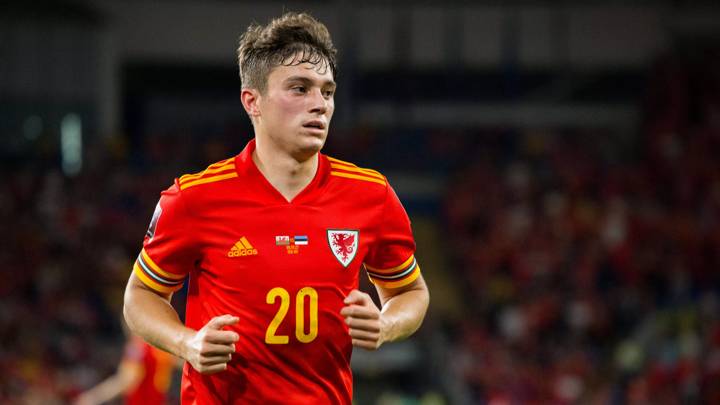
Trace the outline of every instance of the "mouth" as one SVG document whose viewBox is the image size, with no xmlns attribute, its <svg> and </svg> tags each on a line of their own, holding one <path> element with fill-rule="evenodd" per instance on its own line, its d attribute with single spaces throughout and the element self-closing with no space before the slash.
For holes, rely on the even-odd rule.
<svg viewBox="0 0 720 405">
<path fill-rule="evenodd" d="M 302 125 L 304 128 L 320 130 L 325 130 L 326 126 L 324 122 L 320 120 L 311 120 L 313 121 L 308 121 L 306 122 Z"/>
</svg>

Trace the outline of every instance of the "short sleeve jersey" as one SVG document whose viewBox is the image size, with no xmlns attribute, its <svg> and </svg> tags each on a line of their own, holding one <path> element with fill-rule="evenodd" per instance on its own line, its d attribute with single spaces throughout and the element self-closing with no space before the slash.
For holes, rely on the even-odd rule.
<svg viewBox="0 0 720 405">
<path fill-rule="evenodd" d="M 182 176 L 162 194 L 134 268 L 135 274 L 150 288 L 166 293 L 177 290 L 187 283 L 186 326 L 199 330 L 213 317 L 225 314 L 237 315 L 241 322 L 225 329 L 236 331 L 241 338 L 226 371 L 211 375 L 201 375 L 186 363 L 184 367 L 181 398 L 184 404 L 226 404 L 231 403 L 286 404 L 291 403 L 350 404 L 352 400 L 352 377 L 350 367 L 352 346 L 347 326 L 340 314 L 344 299 L 359 283 L 359 275 L 363 266 L 372 282 L 386 288 L 399 288 L 412 283 L 421 273 L 414 256 L 415 246 L 408 216 L 383 174 L 320 154 L 317 173 L 310 184 L 289 203 L 265 178 L 251 159 L 255 145 L 252 140 L 238 156 L 211 165 L 200 173 Z"/>
</svg>

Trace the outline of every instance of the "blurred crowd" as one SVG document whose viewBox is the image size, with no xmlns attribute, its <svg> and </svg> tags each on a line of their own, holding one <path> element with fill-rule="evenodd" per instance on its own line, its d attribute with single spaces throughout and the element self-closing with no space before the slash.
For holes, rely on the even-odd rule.
<svg viewBox="0 0 720 405">
<path fill-rule="evenodd" d="M 230 149 L 243 139 L 226 142 L 217 141 L 223 134 L 195 138 L 184 132 L 172 132 L 144 138 L 141 145 L 131 145 L 127 137 L 109 137 L 100 142 L 88 142 L 82 171 L 75 177 L 64 176 L 57 163 L 57 152 L 49 139 L 53 134 L 45 134 L 35 141 L 36 148 L 21 159 L 12 158 L 2 159 L 7 179 L 0 184 L 0 221 L 6 229 L 0 235 L 0 265 L 5 275 L 0 289 L 0 404 L 45 404 L 66 403 L 81 392 L 114 372 L 120 360 L 125 342 L 122 326 L 122 298 L 127 280 L 161 191 L 171 185 L 174 178 L 180 174 L 203 169 L 207 164 L 236 153 Z M 184 309 L 182 291 L 173 300 L 181 316 Z M 169 397 L 178 398 L 179 391 Z"/>
<path fill-rule="evenodd" d="M 407 144 L 404 153 L 388 142 L 404 142 L 403 138 L 383 139 L 373 129 L 356 130 L 354 139 L 331 140 L 329 147 L 339 157 L 381 169 L 397 167 L 439 171 L 449 179 L 436 218 L 442 231 L 447 268 L 464 303 L 460 315 L 439 321 L 449 345 L 448 372 L 459 384 L 445 393 L 448 398 L 465 403 L 512 404 L 630 403 L 641 404 L 720 403 L 720 160 L 720 68 L 717 58 L 671 58 L 661 59 L 650 72 L 641 126 L 625 131 L 613 129 L 565 129 L 427 130 L 426 142 Z M 62 404 L 112 372 L 120 357 L 124 340 L 120 324 L 123 289 L 160 191 L 176 176 L 237 153 L 249 136 L 247 129 L 230 127 L 210 138 L 200 132 L 155 134 L 135 144 L 120 136 L 89 144 L 81 175 L 66 178 L 57 166 L 57 151 L 41 136 L 32 155 L 3 161 L 6 179 L 0 183 L 1 265 L 4 275 L 0 293 L 0 404 Z"/>
<path fill-rule="evenodd" d="M 139 251 L 143 233 L 148 223 L 148 213 L 152 210 L 161 190 L 169 185 L 174 175 L 172 164 L 150 164 L 149 159 L 131 165 L 133 158 L 121 140 L 116 139 L 87 151 L 82 174 L 69 179 L 60 171 L 51 151 L 46 155 L 43 148 L 23 162 L 6 162 L 6 180 L 0 184 L 0 219 L 5 229 L 1 234 L 0 264 L 4 275 L 0 292 L 0 404 L 48 404 L 65 403 L 115 370 L 122 354 L 124 338 L 121 326 L 122 294 L 135 256 Z"/>
<path fill-rule="evenodd" d="M 465 384 L 464 398 L 474 403 L 503 404 L 541 404 L 603 403 L 654 404 L 720 403 L 720 158 L 720 59 L 716 56 L 698 63 L 668 58 L 660 60 L 649 75 L 642 128 L 637 134 L 598 130 L 570 131 L 527 131 L 514 137 L 492 136 L 464 145 L 468 164 L 457 172 L 445 199 L 444 214 L 449 239 L 446 248 L 453 255 L 451 269 L 457 269 L 467 298 L 466 311 L 452 334 L 457 349 L 452 362 L 453 371 Z"/>
</svg>

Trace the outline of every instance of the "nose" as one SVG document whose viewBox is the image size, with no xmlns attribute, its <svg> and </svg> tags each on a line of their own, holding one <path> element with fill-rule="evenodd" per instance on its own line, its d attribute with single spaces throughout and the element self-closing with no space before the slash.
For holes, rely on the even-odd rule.
<svg viewBox="0 0 720 405">
<path fill-rule="evenodd" d="M 310 102 L 310 113 L 324 114 L 327 112 L 328 106 L 328 101 L 323 95 L 321 89 L 314 89 L 311 91 Z"/>
</svg>

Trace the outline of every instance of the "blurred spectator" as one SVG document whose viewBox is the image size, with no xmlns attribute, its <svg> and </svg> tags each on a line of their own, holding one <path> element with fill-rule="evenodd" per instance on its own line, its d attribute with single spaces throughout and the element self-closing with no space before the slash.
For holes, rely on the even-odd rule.
<svg viewBox="0 0 720 405">
<path fill-rule="evenodd" d="M 74 405 L 99 405 L 120 397 L 124 398 L 124 403 L 128 405 L 161 404 L 166 403 L 167 394 L 172 381 L 172 372 L 175 367 L 181 365 L 180 361 L 173 356 L 150 345 L 137 336 L 130 336 L 125 346 L 123 357 L 116 372 L 90 389 L 84 392 L 75 399 Z"/>
</svg>

